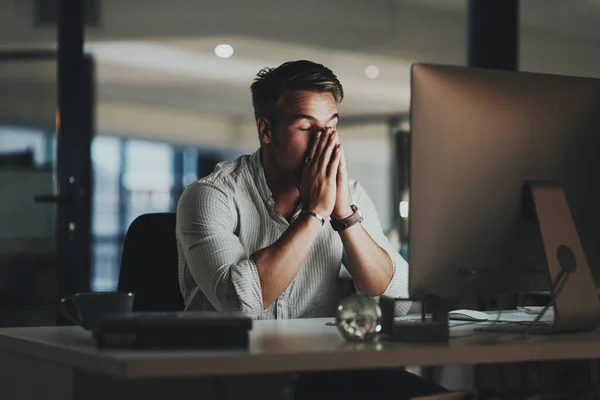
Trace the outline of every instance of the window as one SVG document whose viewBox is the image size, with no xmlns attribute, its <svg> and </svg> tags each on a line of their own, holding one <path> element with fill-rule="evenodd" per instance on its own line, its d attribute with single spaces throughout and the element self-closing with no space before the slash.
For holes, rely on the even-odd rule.
<svg viewBox="0 0 600 400">
<path fill-rule="evenodd" d="M 0 125 L 0 155 L 19 154 L 24 154 L 31 153 L 34 166 L 40 167 L 51 161 L 52 154 L 54 148 L 48 149 L 48 144 L 49 138 L 42 130 L 38 129 L 6 125 Z"/>
<path fill-rule="evenodd" d="M 172 211 L 176 202 L 172 192 L 174 184 L 174 149 L 169 144 L 157 143 L 135 140 L 128 140 L 125 146 L 125 168 L 123 180 L 124 192 L 126 199 L 126 207 L 125 230 L 135 218 L 141 214 Z"/>
</svg>

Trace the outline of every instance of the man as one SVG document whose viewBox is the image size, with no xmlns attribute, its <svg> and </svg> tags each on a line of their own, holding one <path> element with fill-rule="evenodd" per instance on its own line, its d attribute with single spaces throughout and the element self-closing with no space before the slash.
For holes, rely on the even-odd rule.
<svg viewBox="0 0 600 400">
<path fill-rule="evenodd" d="M 340 269 L 343 264 L 352 276 L 356 290 L 370 296 L 386 295 L 406 298 L 408 293 L 408 265 L 391 245 L 383 233 L 372 201 L 358 182 L 349 179 L 344 153 L 336 127 L 339 120 L 337 108 L 343 97 L 342 86 L 332 71 L 322 65 L 307 61 L 286 62 L 277 68 L 260 70 L 251 88 L 260 148 L 255 153 L 218 165 L 213 173 L 188 187 L 179 201 L 177 212 L 177 237 L 179 256 L 180 283 L 187 310 L 240 311 L 257 319 L 277 319 L 334 316 L 338 303 L 338 286 Z M 380 391 L 386 383 L 391 390 L 414 394 L 430 393 L 442 390 L 404 371 L 380 370 L 370 375 L 362 393 L 357 382 L 365 377 L 352 373 L 302 374 L 296 390 L 301 397 L 315 398 L 314 388 L 326 396 L 372 394 L 374 381 Z M 408 302 L 400 302 L 397 314 L 405 314 L 409 306 Z"/>
<path fill-rule="evenodd" d="M 344 153 L 336 127 L 339 120 L 337 105 L 343 99 L 343 89 L 335 75 L 324 66 L 307 61 L 288 62 L 277 68 L 261 70 L 251 88 L 260 146 L 254 154 L 218 166 L 212 174 L 189 187 L 181 197 L 177 213 L 180 283 L 187 310 L 241 311 L 257 319 L 273 318 L 333 317 L 338 303 L 338 279 L 342 263 L 352 276 L 357 290 L 371 296 L 386 295 L 407 298 L 408 265 L 384 236 L 372 201 L 357 181 L 349 180 Z M 403 303 L 396 312 L 405 314 L 410 304 Z"/>
</svg>

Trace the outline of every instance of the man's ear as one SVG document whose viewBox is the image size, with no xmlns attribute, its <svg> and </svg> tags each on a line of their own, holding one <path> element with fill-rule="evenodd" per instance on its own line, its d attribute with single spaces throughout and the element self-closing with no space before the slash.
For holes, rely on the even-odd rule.
<svg viewBox="0 0 600 400">
<path fill-rule="evenodd" d="M 256 121 L 259 135 L 259 139 L 262 144 L 269 144 L 273 141 L 271 126 L 267 119 L 263 117 L 259 117 Z"/>
</svg>

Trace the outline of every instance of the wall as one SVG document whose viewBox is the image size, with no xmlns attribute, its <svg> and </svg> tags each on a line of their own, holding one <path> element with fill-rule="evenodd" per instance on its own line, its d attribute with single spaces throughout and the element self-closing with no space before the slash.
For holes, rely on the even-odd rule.
<svg viewBox="0 0 600 400">
<path fill-rule="evenodd" d="M 239 142 L 238 131 L 233 117 L 184 110 L 161 106 L 149 105 L 131 102 L 119 101 L 110 101 L 99 100 L 96 110 L 97 132 L 116 134 L 120 136 L 175 143 L 196 145 L 198 144 L 215 146 L 216 145 L 228 146 Z"/>
</svg>

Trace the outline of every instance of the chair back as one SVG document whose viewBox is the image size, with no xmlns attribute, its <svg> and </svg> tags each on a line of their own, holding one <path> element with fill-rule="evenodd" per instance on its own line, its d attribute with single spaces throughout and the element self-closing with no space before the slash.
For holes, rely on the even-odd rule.
<svg viewBox="0 0 600 400">
<path fill-rule="evenodd" d="M 156 213 L 141 215 L 132 222 L 127 232 L 124 242 L 120 267 L 118 290 L 122 292 L 131 292 L 135 294 L 134 311 L 181 311 L 184 307 L 184 302 L 180 291 L 178 277 L 178 256 L 176 240 L 176 218 L 175 213 Z"/>
</svg>

